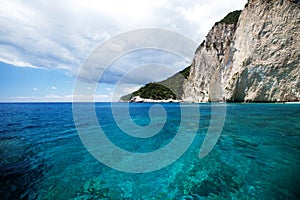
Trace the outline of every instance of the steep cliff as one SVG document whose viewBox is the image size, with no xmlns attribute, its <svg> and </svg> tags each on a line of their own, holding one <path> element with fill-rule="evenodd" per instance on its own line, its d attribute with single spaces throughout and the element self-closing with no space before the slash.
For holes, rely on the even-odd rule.
<svg viewBox="0 0 300 200">
<path fill-rule="evenodd" d="M 216 23 L 207 36 L 205 41 L 200 45 L 195 54 L 195 57 L 191 66 L 190 75 L 184 86 L 184 92 L 183 99 L 187 101 L 201 102 L 226 100 L 229 101 L 251 101 L 262 102 L 285 101 L 300 101 L 300 67 L 299 63 L 300 57 L 300 6 L 299 0 L 249 0 L 239 18 L 237 24 L 233 21 L 232 23 Z"/>
<path fill-rule="evenodd" d="M 202 44 L 197 49 L 190 70 L 188 78 L 180 81 L 169 81 L 166 87 L 176 91 L 176 99 L 193 102 L 223 101 L 248 102 L 275 102 L 300 101 L 300 0 L 249 0 L 243 11 L 235 11 L 230 13 L 223 19 L 215 24 L 209 32 Z M 161 93 L 155 87 L 150 93 Z M 138 94 L 143 95 L 145 91 Z M 132 97 L 132 94 L 125 97 Z"/>
<path fill-rule="evenodd" d="M 191 67 L 190 71 L 190 75 L 188 79 L 184 85 L 184 94 L 183 99 L 186 101 L 205 102 L 214 100 L 218 101 L 222 100 L 222 96 L 216 99 L 212 97 L 211 93 L 216 89 L 215 87 L 211 88 L 213 79 L 218 79 L 214 84 L 221 81 L 221 77 L 218 73 L 224 70 L 225 66 L 231 64 L 232 60 L 232 43 L 236 29 L 236 25 L 240 11 L 234 11 L 236 12 L 229 13 L 224 19 L 219 22 L 215 24 L 206 37 L 206 39 L 197 49 Z M 223 22 L 228 18 L 232 18 L 232 21 Z M 235 18 L 230 17 L 235 15 Z"/>
</svg>

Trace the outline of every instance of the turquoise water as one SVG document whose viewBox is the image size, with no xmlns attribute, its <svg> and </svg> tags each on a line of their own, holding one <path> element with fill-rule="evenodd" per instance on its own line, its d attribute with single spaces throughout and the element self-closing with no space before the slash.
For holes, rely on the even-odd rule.
<svg viewBox="0 0 300 200">
<path fill-rule="evenodd" d="M 168 166 L 159 170 L 147 173 L 127 173 L 116 170 L 102 164 L 89 153 L 82 143 L 77 133 L 72 114 L 72 103 L 1 103 L 0 108 L 0 199 L 298 199 L 300 195 L 299 189 L 300 177 L 300 104 L 227 104 L 226 119 L 221 136 L 213 150 L 203 160 L 198 157 L 200 147 L 207 131 L 211 117 L 211 104 L 199 104 L 201 116 L 200 120 L 191 118 L 189 125 L 185 127 L 186 134 L 199 125 L 196 137 L 189 149 L 175 162 Z M 109 103 L 98 103 L 95 105 L 98 119 L 104 131 L 109 139 L 121 148 L 134 152 L 151 152 L 166 146 L 174 137 L 180 126 L 180 104 L 161 104 L 166 109 L 167 119 L 162 130 L 156 135 L 150 138 L 134 138 L 125 134 L 115 123 Z M 148 125 L 151 121 L 148 114 L 149 109 L 153 104 L 132 104 L 130 104 L 130 113 L 133 120 L 139 125 Z M 127 104 L 117 103 L 117 107 L 121 108 Z M 88 131 L 95 130 L 87 124 Z M 192 104 L 187 106 L 196 106 Z"/>
</svg>

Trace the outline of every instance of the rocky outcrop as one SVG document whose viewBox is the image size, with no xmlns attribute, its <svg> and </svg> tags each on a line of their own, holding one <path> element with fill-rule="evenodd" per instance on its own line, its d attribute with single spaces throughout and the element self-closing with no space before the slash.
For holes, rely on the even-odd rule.
<svg viewBox="0 0 300 200">
<path fill-rule="evenodd" d="M 215 78 L 217 83 L 221 77 L 215 75 L 222 71 L 224 67 L 232 62 L 232 50 L 231 46 L 236 28 L 236 25 L 233 21 L 233 24 L 217 23 L 212 29 L 207 36 L 205 41 L 200 45 L 196 51 L 195 56 L 192 63 L 190 71 L 190 75 L 188 79 L 184 85 L 184 94 L 183 99 L 186 101 L 205 102 L 213 100 L 211 93 L 211 85 L 212 78 Z M 219 98 L 214 100 L 223 100 Z"/>
<path fill-rule="evenodd" d="M 237 23 L 217 23 L 211 30 L 204 41 L 196 51 L 194 60 L 191 66 L 189 78 L 184 84 L 184 89 L 183 100 L 188 101 L 200 102 L 225 100 L 230 101 L 280 102 L 285 101 L 300 101 L 300 67 L 299 63 L 300 57 L 300 4 L 298 0 L 249 0 L 241 14 Z"/>
</svg>

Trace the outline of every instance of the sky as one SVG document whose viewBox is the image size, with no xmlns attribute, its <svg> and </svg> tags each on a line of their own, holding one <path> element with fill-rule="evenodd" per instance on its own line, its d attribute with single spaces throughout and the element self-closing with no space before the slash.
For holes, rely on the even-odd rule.
<svg viewBox="0 0 300 200">
<path fill-rule="evenodd" d="M 0 0 L 0 102 L 71 102 L 74 96 L 73 92 L 75 79 L 82 82 L 86 91 L 93 90 L 81 96 L 83 101 L 90 98 L 84 95 L 92 95 L 95 101 L 116 101 L 121 96 L 134 91 L 147 82 L 160 81 L 189 65 L 191 61 L 166 51 L 155 49 L 142 49 L 122 55 L 109 66 L 101 80 L 95 74 L 95 69 L 86 71 L 79 76 L 76 75 L 97 47 L 119 35 L 131 31 L 146 28 L 164 29 L 179 33 L 199 44 L 204 40 L 208 32 L 213 25 L 231 11 L 243 9 L 247 0 L 224 0 L 220 1 L 202 0 L 122 0 L 50 0 Z M 116 90 L 116 83 L 120 83 L 121 78 L 123 80 L 121 89 Z M 96 90 L 89 85 L 96 85 Z M 134 69 L 137 73 L 131 73 Z"/>
</svg>

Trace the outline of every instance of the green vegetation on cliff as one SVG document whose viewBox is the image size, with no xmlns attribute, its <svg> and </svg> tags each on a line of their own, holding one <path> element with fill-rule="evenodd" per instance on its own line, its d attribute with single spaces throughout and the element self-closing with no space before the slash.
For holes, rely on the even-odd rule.
<svg viewBox="0 0 300 200">
<path fill-rule="evenodd" d="M 174 99 L 181 100 L 182 94 L 183 96 L 183 84 L 184 80 L 188 78 L 190 70 L 190 66 L 177 73 L 171 77 L 163 81 L 151 83 L 149 83 L 142 87 L 138 90 L 130 94 L 123 96 L 122 96 L 120 100 L 125 101 L 130 101 L 131 98 L 135 96 L 140 96 L 141 98 L 159 100 Z"/>
<path fill-rule="evenodd" d="M 237 24 L 240 14 L 241 14 L 241 10 L 237 10 L 232 12 L 231 12 L 224 17 L 221 21 L 217 22 L 216 21 L 216 25 L 221 23 L 224 24 Z"/>
<path fill-rule="evenodd" d="M 137 91 L 132 94 L 132 96 L 140 96 L 141 98 L 148 99 L 162 100 L 165 99 L 175 99 L 176 97 L 176 95 L 167 87 L 159 83 L 148 83 Z"/>
</svg>

